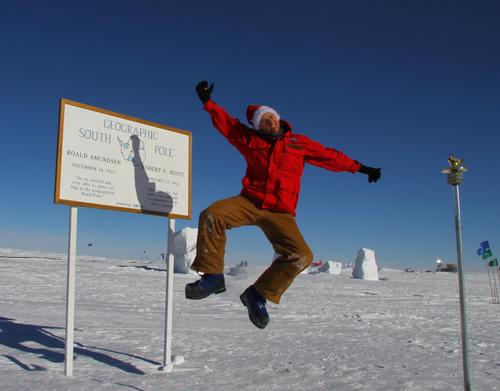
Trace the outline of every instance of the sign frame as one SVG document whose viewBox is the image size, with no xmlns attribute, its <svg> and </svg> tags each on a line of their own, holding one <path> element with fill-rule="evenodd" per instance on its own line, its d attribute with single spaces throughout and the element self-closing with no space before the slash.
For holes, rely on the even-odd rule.
<svg viewBox="0 0 500 391">
<path fill-rule="evenodd" d="M 120 113 L 82 103 L 61 97 L 59 109 L 59 119 L 56 167 L 56 177 L 54 193 L 54 202 L 57 204 L 62 204 L 75 207 L 80 206 L 108 210 L 153 215 L 171 218 L 188 219 L 192 219 L 192 133 L 188 131 L 180 129 Z M 189 147 L 188 156 L 188 163 L 189 167 L 188 172 L 188 211 L 186 215 L 180 214 L 142 209 L 137 209 L 111 205 L 106 205 L 65 199 L 61 197 L 61 179 L 64 127 L 65 109 L 67 105 L 76 107 L 126 120 L 135 122 L 168 131 L 182 134 L 188 136 L 188 143 Z"/>
</svg>

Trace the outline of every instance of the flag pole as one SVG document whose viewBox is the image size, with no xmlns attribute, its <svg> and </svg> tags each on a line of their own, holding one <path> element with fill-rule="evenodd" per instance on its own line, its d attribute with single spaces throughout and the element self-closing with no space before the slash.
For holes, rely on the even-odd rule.
<svg viewBox="0 0 500 391">
<path fill-rule="evenodd" d="M 461 320 L 462 355 L 463 367 L 463 379 L 464 391 L 471 391 L 470 374 L 468 351 L 469 351 L 468 344 L 467 319 L 466 313 L 465 290 L 465 286 L 462 259 L 462 245 L 461 222 L 460 197 L 459 185 L 463 183 L 463 173 L 468 170 L 463 166 L 463 159 L 458 159 L 451 155 L 448 159 L 450 167 L 442 170 L 442 173 L 447 174 L 448 184 L 452 186 L 453 192 L 453 200 L 456 237 L 457 261 L 459 281 L 460 310 Z"/>
<path fill-rule="evenodd" d="M 490 289 L 492 299 L 492 303 L 494 304 L 496 303 L 495 298 L 494 291 L 492 283 L 492 279 L 490 275 L 490 268 L 488 264 L 486 264 L 488 274 Z M 495 278 L 493 274 L 493 283 L 495 283 Z"/>
<path fill-rule="evenodd" d="M 497 273 L 499 284 L 500 287 L 500 268 L 498 266 L 498 261 L 495 262 L 497 263 L 496 266 Z M 497 300 L 497 304 L 500 304 L 500 301 Z M 493 275 L 494 277 L 494 272 Z M 496 261 L 496 258 L 495 259 Z"/>
<path fill-rule="evenodd" d="M 481 256 L 483 260 L 486 260 L 486 264 L 488 275 L 493 304 L 500 304 L 499 293 L 497 284 L 497 280 L 495 276 L 495 269 L 497 270 L 499 286 L 500 284 L 500 271 L 498 268 L 498 262 L 497 258 L 493 258 L 493 255 L 488 241 L 484 241 L 480 243 L 480 248 L 477 250 L 477 254 Z M 491 273 L 490 277 L 490 269 L 495 268 Z"/>
<path fill-rule="evenodd" d="M 492 274 L 494 286 L 496 300 L 496 304 L 499 304 L 500 302 L 499 296 L 497 283 L 495 277 L 495 273 L 496 272 L 492 271 Z"/>
</svg>

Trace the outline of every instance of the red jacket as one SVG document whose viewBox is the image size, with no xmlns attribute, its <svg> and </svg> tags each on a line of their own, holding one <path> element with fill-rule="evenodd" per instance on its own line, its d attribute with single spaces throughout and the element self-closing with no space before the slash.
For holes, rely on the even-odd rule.
<svg viewBox="0 0 500 391">
<path fill-rule="evenodd" d="M 271 140 L 255 130 L 244 125 L 237 119 L 232 117 L 222 108 L 210 99 L 203 108 L 210 114 L 214 125 L 243 156 L 247 163 L 246 174 L 242 181 L 243 187 L 241 194 L 248 196 L 258 202 L 260 208 L 273 211 L 291 213 L 295 216 L 300 188 L 300 181 L 305 163 L 325 168 L 335 172 L 348 171 L 354 173 L 359 170 L 361 164 L 342 153 L 332 148 L 326 148 L 321 144 L 303 135 L 294 134 L 289 123 L 285 121 L 280 121 L 285 133 L 275 140 Z"/>
</svg>

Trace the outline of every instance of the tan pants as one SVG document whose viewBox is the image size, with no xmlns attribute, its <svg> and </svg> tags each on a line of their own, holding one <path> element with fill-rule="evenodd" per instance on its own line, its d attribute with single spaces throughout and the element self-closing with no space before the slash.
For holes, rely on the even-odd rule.
<svg viewBox="0 0 500 391">
<path fill-rule="evenodd" d="M 291 213 L 278 213 L 260 209 L 244 196 L 237 196 L 215 202 L 200 214 L 197 243 L 197 255 L 191 267 L 194 271 L 213 274 L 224 273 L 224 259 L 226 239 L 226 229 L 249 225 L 255 225 L 261 228 L 279 256 L 259 278 L 254 284 L 257 291 L 267 299 L 274 303 L 278 304 L 282 295 L 300 272 L 309 266 L 313 259 L 313 255 L 297 226 L 295 218 Z"/>
</svg>

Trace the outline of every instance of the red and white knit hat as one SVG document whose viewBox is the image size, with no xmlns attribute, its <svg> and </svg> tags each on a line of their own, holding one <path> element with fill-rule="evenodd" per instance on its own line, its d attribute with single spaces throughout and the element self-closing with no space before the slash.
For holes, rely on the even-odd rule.
<svg viewBox="0 0 500 391">
<path fill-rule="evenodd" d="M 260 122 L 262 117 L 265 113 L 272 113 L 278 118 L 278 122 L 280 120 L 280 116 L 273 108 L 263 105 L 250 105 L 247 109 L 246 115 L 249 123 L 252 124 L 255 129 L 259 129 Z"/>
</svg>

